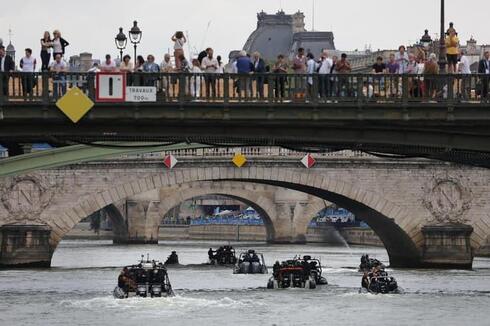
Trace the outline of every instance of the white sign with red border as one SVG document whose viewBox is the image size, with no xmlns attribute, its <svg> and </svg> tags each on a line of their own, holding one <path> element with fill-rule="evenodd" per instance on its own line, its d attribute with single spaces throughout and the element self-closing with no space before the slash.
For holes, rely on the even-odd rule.
<svg viewBox="0 0 490 326">
<path fill-rule="evenodd" d="M 96 102 L 125 102 L 126 98 L 126 73 L 96 73 Z"/>
</svg>

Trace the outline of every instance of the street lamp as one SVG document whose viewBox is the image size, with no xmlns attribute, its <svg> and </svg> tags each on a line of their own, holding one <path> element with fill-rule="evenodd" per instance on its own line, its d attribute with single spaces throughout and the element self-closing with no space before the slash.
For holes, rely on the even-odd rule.
<svg viewBox="0 0 490 326">
<path fill-rule="evenodd" d="M 441 23 L 440 29 L 441 27 L 440 38 L 439 57 L 439 61 L 440 73 L 445 73 L 446 71 L 446 66 L 447 62 L 446 55 L 445 32 L 445 0 L 441 0 L 441 20 L 440 25 Z"/>
<path fill-rule="evenodd" d="M 420 41 L 420 43 L 424 48 L 424 49 L 428 50 L 432 42 L 432 39 L 430 35 L 429 36 L 429 32 L 426 28 L 425 33 L 422 37 Z"/>
<path fill-rule="evenodd" d="M 139 44 L 141 40 L 142 36 L 142 32 L 138 26 L 137 23 L 137 21 L 134 21 L 133 26 L 130 30 L 129 33 L 129 38 L 131 42 L 134 46 L 134 53 L 135 67 L 137 63 L 137 44 Z"/>
<path fill-rule="evenodd" d="M 117 48 L 120 52 L 120 58 L 122 62 L 123 56 L 123 50 L 126 48 L 127 44 L 127 38 L 123 31 L 123 29 L 121 26 L 119 29 L 119 33 L 116 35 L 115 40 L 116 46 Z"/>
</svg>

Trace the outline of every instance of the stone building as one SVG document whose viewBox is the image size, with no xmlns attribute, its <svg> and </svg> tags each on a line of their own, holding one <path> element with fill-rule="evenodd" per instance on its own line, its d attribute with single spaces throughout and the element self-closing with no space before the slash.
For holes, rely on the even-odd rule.
<svg viewBox="0 0 490 326">
<path fill-rule="evenodd" d="M 263 11 L 257 15 L 258 21 L 256 30 L 249 37 L 243 49 L 249 53 L 257 51 L 260 52 L 265 60 L 270 61 L 275 60 L 278 54 L 282 54 L 292 58 L 297 49 L 303 47 L 307 52 L 311 52 L 317 56 L 319 55 L 322 49 L 335 50 L 334 40 L 334 36 L 332 32 L 327 32 L 307 31 L 305 27 L 305 15 L 299 11 L 292 15 L 288 15 L 282 10 L 273 15 L 268 14 Z"/>
</svg>

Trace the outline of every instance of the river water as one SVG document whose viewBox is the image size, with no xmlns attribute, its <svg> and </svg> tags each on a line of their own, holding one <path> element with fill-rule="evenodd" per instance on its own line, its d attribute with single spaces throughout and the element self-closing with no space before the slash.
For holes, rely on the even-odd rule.
<svg viewBox="0 0 490 326">
<path fill-rule="evenodd" d="M 113 246 L 109 241 L 63 241 L 53 256 L 53 268 L 48 270 L 0 270 L 0 325 L 193 325 L 421 325 L 490 325 L 490 259 L 476 259 L 473 271 L 452 271 L 395 269 L 389 270 L 404 290 L 403 294 L 383 295 L 359 294 L 361 276 L 357 271 L 360 255 L 365 252 L 387 263 L 387 255 L 384 249 L 363 247 L 344 248 L 319 245 L 295 246 L 272 246 L 260 244 L 236 244 L 236 249 L 253 247 L 264 253 L 267 264 L 272 265 L 275 260 L 286 260 L 297 254 L 308 254 L 321 258 L 325 274 L 330 284 L 313 290 L 294 289 L 280 290 L 266 290 L 266 284 L 270 275 L 233 275 L 231 269 L 212 267 L 169 268 L 169 276 L 176 294 L 174 298 L 115 300 L 112 295 L 121 266 L 135 263 L 141 254 L 149 253 L 151 258 L 164 260 L 172 250 L 177 250 L 182 264 L 200 264 L 206 261 L 208 247 L 219 244 L 201 243 L 164 243 L 157 246 Z"/>
</svg>

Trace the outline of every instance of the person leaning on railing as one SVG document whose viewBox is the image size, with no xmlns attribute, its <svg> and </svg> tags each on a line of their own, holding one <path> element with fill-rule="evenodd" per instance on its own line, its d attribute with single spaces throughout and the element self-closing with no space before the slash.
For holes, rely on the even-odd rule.
<svg viewBox="0 0 490 326">
<path fill-rule="evenodd" d="M 50 72 L 54 73 L 53 78 L 53 95 L 55 99 L 56 99 L 62 96 L 66 93 L 66 78 L 65 74 L 67 70 L 67 66 L 66 62 L 62 59 L 62 55 L 58 52 L 55 56 L 55 60 L 50 65 Z"/>
<path fill-rule="evenodd" d="M 4 96 L 8 95 L 9 91 L 9 82 L 10 78 L 9 73 L 14 72 L 15 68 L 15 63 L 13 59 L 8 55 L 7 55 L 5 51 L 5 47 L 2 45 L 0 45 L 0 73 L 2 76 L 2 89 L 0 90 Z"/>
<path fill-rule="evenodd" d="M 375 76 L 373 79 L 373 84 L 374 82 L 373 88 L 374 94 L 376 97 L 380 97 L 384 88 L 385 83 L 385 79 L 383 75 L 386 74 L 387 67 L 382 56 L 378 56 L 376 60 L 376 63 L 373 64 L 372 69 L 372 73 L 376 75 L 381 75 L 379 76 Z"/>
</svg>

